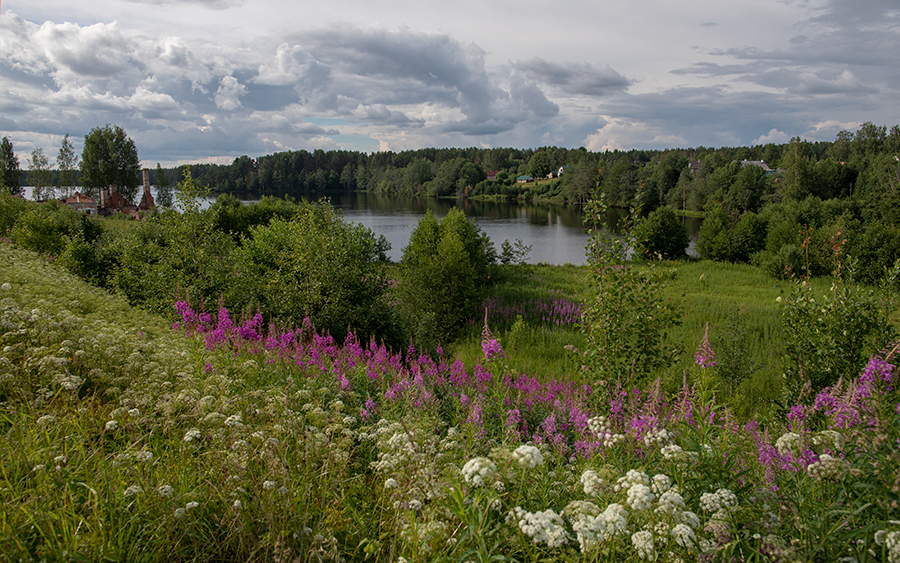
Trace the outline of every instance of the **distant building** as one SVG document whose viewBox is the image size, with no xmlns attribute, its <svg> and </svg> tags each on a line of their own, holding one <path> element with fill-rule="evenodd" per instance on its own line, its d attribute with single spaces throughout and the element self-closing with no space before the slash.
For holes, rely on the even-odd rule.
<svg viewBox="0 0 900 563">
<path fill-rule="evenodd" d="M 527 175 L 522 175 L 517 177 L 517 183 L 526 183 L 533 182 L 534 180 L 533 176 Z"/>
<path fill-rule="evenodd" d="M 91 197 L 78 191 L 71 196 L 61 201 L 73 209 L 90 214 L 97 214 L 98 212 L 97 202 Z"/>
<path fill-rule="evenodd" d="M 491 181 L 495 181 L 496 177 L 496 175 L 500 172 L 498 171 L 486 171 L 487 180 Z"/>
<path fill-rule="evenodd" d="M 757 161 L 751 160 L 745 160 L 747 159 L 741 161 L 741 167 L 752 166 L 757 166 L 761 168 L 768 173 L 770 172 L 774 172 L 765 162 L 761 160 Z"/>
</svg>

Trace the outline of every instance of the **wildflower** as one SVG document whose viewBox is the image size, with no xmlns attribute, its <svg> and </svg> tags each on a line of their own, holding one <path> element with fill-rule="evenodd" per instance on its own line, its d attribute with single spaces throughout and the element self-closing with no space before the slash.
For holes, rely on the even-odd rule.
<svg viewBox="0 0 900 563">
<path fill-rule="evenodd" d="M 728 489 L 720 488 L 714 493 L 703 493 L 700 498 L 701 508 L 709 512 L 714 512 L 739 505 L 736 495 Z"/>
<path fill-rule="evenodd" d="M 7 291 L 11 290 L 12 287 L 10 283 L 6 282 L 1 285 L 0 286 L 0 290 Z"/>
<path fill-rule="evenodd" d="M 501 358 L 505 357 L 505 354 L 498 340 L 492 338 L 491 340 L 482 340 L 482 348 L 486 360 L 489 361 L 496 357 Z"/>
<path fill-rule="evenodd" d="M 787 455 L 798 452 L 800 447 L 800 436 L 794 432 L 787 432 L 777 439 L 775 446 L 779 454 L 783 455 Z"/>
<path fill-rule="evenodd" d="M 845 461 L 839 458 L 835 458 L 827 454 L 822 454 L 817 462 L 811 464 L 806 468 L 810 476 L 818 480 L 839 479 L 846 469 L 847 465 Z"/>
<path fill-rule="evenodd" d="M 241 414 L 236 414 L 228 417 L 224 420 L 224 425 L 236 428 L 242 427 L 243 426 Z"/>
<path fill-rule="evenodd" d="M 398 484 L 396 480 L 392 478 L 388 478 L 385 482 L 384 484 L 384 488 L 387 489 L 392 489 L 397 488 Z"/>
<path fill-rule="evenodd" d="M 629 489 L 632 486 L 636 484 L 649 485 L 650 481 L 649 476 L 645 473 L 634 470 L 629 470 L 626 475 L 618 479 L 614 489 L 618 492 Z"/>
<path fill-rule="evenodd" d="M 659 498 L 659 505 L 656 509 L 656 512 L 669 515 L 675 515 L 680 513 L 685 507 L 684 499 L 676 489 L 669 489 L 661 494 Z"/>
<path fill-rule="evenodd" d="M 233 508 L 236 510 L 240 510 L 242 507 L 242 503 L 240 499 L 236 499 L 233 504 Z"/>
<path fill-rule="evenodd" d="M 472 486 L 484 486 L 487 481 L 492 481 L 498 477 L 496 465 L 490 459 L 483 457 L 477 457 L 468 461 L 461 470 L 466 483 Z"/>
<path fill-rule="evenodd" d="M 633 546 L 641 559 L 646 559 L 654 562 L 656 555 L 654 548 L 653 535 L 650 531 L 642 530 L 635 533 L 631 536 Z"/>
<path fill-rule="evenodd" d="M 695 354 L 695 362 L 703 368 L 715 367 L 716 365 L 715 355 L 709 341 L 709 323 L 707 320 L 705 333 Z"/>
<path fill-rule="evenodd" d="M 37 423 L 40 426 L 47 426 L 51 425 L 57 421 L 57 417 L 53 415 L 45 415 L 38 418 Z"/>
<path fill-rule="evenodd" d="M 35 465 L 32 470 L 34 472 L 39 472 L 44 470 L 45 469 L 45 465 L 43 464 L 37 464 L 39 465 Z"/>
<path fill-rule="evenodd" d="M 201 437 L 201 433 L 199 429 L 195 428 L 190 428 L 185 434 L 183 440 L 184 442 L 189 443 L 195 440 L 197 440 Z"/>
<path fill-rule="evenodd" d="M 544 543 L 551 548 L 559 547 L 567 543 L 568 539 L 562 518 L 551 509 L 532 513 L 526 511 L 520 507 L 516 507 L 511 515 L 516 521 L 520 530 L 536 544 Z"/>
<path fill-rule="evenodd" d="M 580 481 L 583 486 L 584 494 L 592 496 L 602 491 L 606 484 L 605 480 L 598 475 L 596 471 L 588 469 L 581 476 Z"/>
<path fill-rule="evenodd" d="M 160 496 L 166 498 L 170 497 L 174 494 L 174 490 L 172 486 L 168 485 L 163 485 L 157 488 L 157 492 Z"/>
<path fill-rule="evenodd" d="M 184 508 L 176 508 L 174 512 L 174 516 L 176 519 L 180 519 L 184 517 L 186 514 L 186 512 Z"/>
<path fill-rule="evenodd" d="M 128 414 L 132 417 L 136 417 L 140 416 L 140 410 L 136 408 L 133 408 L 128 410 Z"/>
<path fill-rule="evenodd" d="M 521 466 L 526 469 L 530 469 L 542 465 L 544 460 L 542 454 L 539 449 L 531 445 L 520 445 L 513 453 L 513 459 Z"/>
<path fill-rule="evenodd" d="M 109 432 L 113 432 L 118 429 L 119 425 L 117 421 L 115 420 L 109 420 L 105 425 L 105 430 Z"/>
<path fill-rule="evenodd" d="M 841 434 L 833 430 L 826 430 L 816 433 L 812 438 L 813 444 L 824 446 L 836 451 L 842 450 L 844 445 L 844 440 Z"/>
<path fill-rule="evenodd" d="M 627 524 L 628 512 L 623 506 L 617 503 L 610 503 L 601 515 L 606 523 L 606 537 L 610 538 L 618 534 L 625 532 Z"/>
<path fill-rule="evenodd" d="M 640 510 L 649 509 L 653 500 L 655 498 L 649 487 L 643 484 L 638 483 L 631 486 L 627 491 L 627 502 L 632 509 L 636 511 Z"/>
<path fill-rule="evenodd" d="M 188 502 L 185 506 L 185 510 L 188 511 L 192 510 L 198 507 L 199 507 L 199 503 L 195 501 L 190 501 L 192 502 Z"/>
<path fill-rule="evenodd" d="M 694 545 L 696 538 L 694 531 L 688 526 L 682 523 L 674 526 L 671 531 L 671 535 L 675 538 L 676 543 L 680 546 L 686 548 L 690 548 Z"/>
<path fill-rule="evenodd" d="M 274 490 L 277 484 L 275 481 L 273 481 L 267 480 L 263 482 L 263 488 L 265 491 L 269 491 Z"/>
<path fill-rule="evenodd" d="M 661 494 L 669 490 L 672 486 L 671 479 L 667 476 L 663 474 L 656 474 L 652 479 L 652 488 L 653 492 L 657 494 Z"/>
<path fill-rule="evenodd" d="M 152 461 L 153 457 L 152 452 L 146 450 L 142 450 L 135 453 L 135 457 L 138 461 L 143 462 L 147 462 Z"/>
<path fill-rule="evenodd" d="M 124 492 L 124 496 L 127 497 L 134 496 L 138 494 L 142 494 L 144 492 L 141 486 L 136 485 L 132 485 L 127 488 Z"/>
</svg>

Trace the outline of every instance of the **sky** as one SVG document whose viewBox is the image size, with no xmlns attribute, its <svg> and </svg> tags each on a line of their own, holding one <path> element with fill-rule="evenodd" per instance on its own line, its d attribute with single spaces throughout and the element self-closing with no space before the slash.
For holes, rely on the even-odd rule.
<svg viewBox="0 0 900 563">
<path fill-rule="evenodd" d="M 144 166 L 205 162 L 227 164 L 240 155 L 258 156 L 289 150 L 397 151 L 427 147 L 583 147 L 593 150 L 742 146 L 787 142 L 793 137 L 831 142 L 839 130 L 855 130 L 865 121 L 889 127 L 900 123 L 900 3 L 896 0 L 553 0 L 455 0 L 395 0 L 385 3 L 366 0 L 89 0 L 2 0 L 0 7 L 0 135 L 10 137 L 24 170 L 32 148 L 42 148 L 52 164 L 64 135 L 69 134 L 80 152 L 84 136 L 94 127 L 120 124 L 134 141 Z"/>
</svg>

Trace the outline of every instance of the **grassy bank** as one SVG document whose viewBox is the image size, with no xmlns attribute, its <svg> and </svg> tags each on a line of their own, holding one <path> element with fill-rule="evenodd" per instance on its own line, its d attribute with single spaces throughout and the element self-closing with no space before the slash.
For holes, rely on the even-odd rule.
<svg viewBox="0 0 900 563">
<path fill-rule="evenodd" d="M 502 339 L 478 338 L 483 320 L 473 321 L 472 336 L 451 355 L 433 359 L 406 349 L 403 354 L 351 339 L 341 343 L 303 327 L 275 330 L 256 318 L 236 319 L 224 308 L 208 316 L 179 302 L 175 324 L 132 308 L 117 297 L 91 287 L 39 256 L 1 243 L 0 260 L 0 561 L 345 561 L 374 562 L 737 560 L 894 561 L 899 543 L 896 440 L 900 438 L 900 383 L 889 356 L 871 361 L 864 374 L 846 386 L 823 390 L 814 404 L 793 406 L 790 424 L 738 421 L 712 397 L 710 375 L 694 364 L 683 368 L 698 385 L 667 396 L 654 386 L 585 385 L 565 345 L 578 343 L 571 304 L 584 293 L 583 268 L 530 266 L 505 269 L 488 312 L 492 329 Z M 668 291 L 685 302 L 685 314 L 706 314 L 714 327 L 721 303 L 736 304 L 750 327 L 765 326 L 779 288 L 739 268 L 728 272 L 684 263 Z M 681 323 L 684 341 L 691 351 L 707 318 Z"/>
</svg>

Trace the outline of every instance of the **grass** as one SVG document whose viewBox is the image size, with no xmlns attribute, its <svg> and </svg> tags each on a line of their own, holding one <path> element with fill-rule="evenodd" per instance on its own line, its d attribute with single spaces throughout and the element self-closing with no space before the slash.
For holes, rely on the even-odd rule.
<svg viewBox="0 0 900 563">
<path fill-rule="evenodd" d="M 896 392 L 897 380 L 876 382 L 873 405 L 883 409 L 878 429 L 836 427 L 851 444 L 837 461 L 824 455 L 841 451 L 818 427 L 799 428 L 795 440 L 774 440 L 786 428 L 773 423 L 770 435 L 749 424 L 740 431 L 729 418 L 696 417 L 716 406 L 702 391 L 668 404 L 653 393 L 603 388 L 591 392 L 571 382 L 578 367 L 563 347 L 580 336 L 574 325 L 546 331 L 533 314 L 492 324 L 508 352 L 506 374 L 518 375 L 519 366 L 559 383 L 545 386 L 518 376 L 511 389 L 489 373 L 484 380 L 467 360 L 465 373 L 425 357 L 403 359 L 382 351 L 304 334 L 292 342 L 259 340 L 245 326 L 233 328 L 218 346 L 203 340 L 218 329 L 194 336 L 74 278 L 46 259 L 3 243 L 0 252 L 0 561 L 358 561 L 362 562 L 504 560 L 531 561 L 642 561 L 649 545 L 630 535 L 640 529 L 658 540 L 648 548 L 658 560 L 753 559 L 777 549 L 788 560 L 885 561 L 888 541 L 900 540 L 894 484 L 900 464 L 894 444 L 900 431 Z M 778 285 L 746 269 L 681 263 L 668 291 L 692 314 L 709 314 L 712 327 L 722 322 L 716 308 L 730 303 L 744 311 L 748 327 L 764 326 L 777 316 Z M 492 297 L 537 303 L 585 297 L 585 268 L 526 266 L 501 269 Z M 598 547 L 576 540 L 576 526 L 596 525 L 598 512 L 621 517 L 622 528 Z M 463 359 L 481 357 L 478 319 L 454 352 Z M 689 355 L 699 338 L 703 317 L 678 329 Z M 568 542 L 554 547 L 538 539 L 537 528 L 552 525 Z M 464 473 L 475 461 L 486 487 Z M 690 542 L 673 542 L 677 526 Z M 866 418 L 873 414 L 869 404 L 856 404 Z M 650 495 L 650 475 L 659 497 Z"/>
<path fill-rule="evenodd" d="M 776 300 L 791 292 L 791 282 L 769 278 L 758 268 L 749 265 L 692 260 L 664 263 L 663 268 L 672 273 L 663 295 L 674 303 L 679 313 L 681 323 L 669 333 L 668 345 L 680 351 L 677 363 L 659 374 L 665 390 L 674 394 L 682 385 L 685 374 L 690 374 L 694 365 L 694 353 L 703 336 L 707 321 L 710 327 L 710 341 L 720 360 L 719 371 L 723 378 L 718 382 L 719 396 L 741 419 L 757 418 L 762 421 L 773 420 L 775 401 L 781 400 L 782 366 L 784 346 L 781 316 L 783 306 Z M 511 367 L 516 371 L 533 375 L 545 380 L 580 378 L 580 366 L 577 355 L 565 349 L 567 345 L 583 351 L 586 341 L 578 325 L 559 326 L 551 330 L 539 323 L 515 324 L 514 317 L 489 326 L 510 354 Z M 509 302 L 563 298 L 583 303 L 589 294 L 587 266 L 525 265 L 502 267 L 488 293 L 487 300 L 499 299 Z M 482 318 L 473 318 L 470 326 L 451 350 L 469 366 L 482 358 L 481 343 Z M 812 279 L 813 293 L 826 293 L 830 286 L 830 278 Z"/>
</svg>

